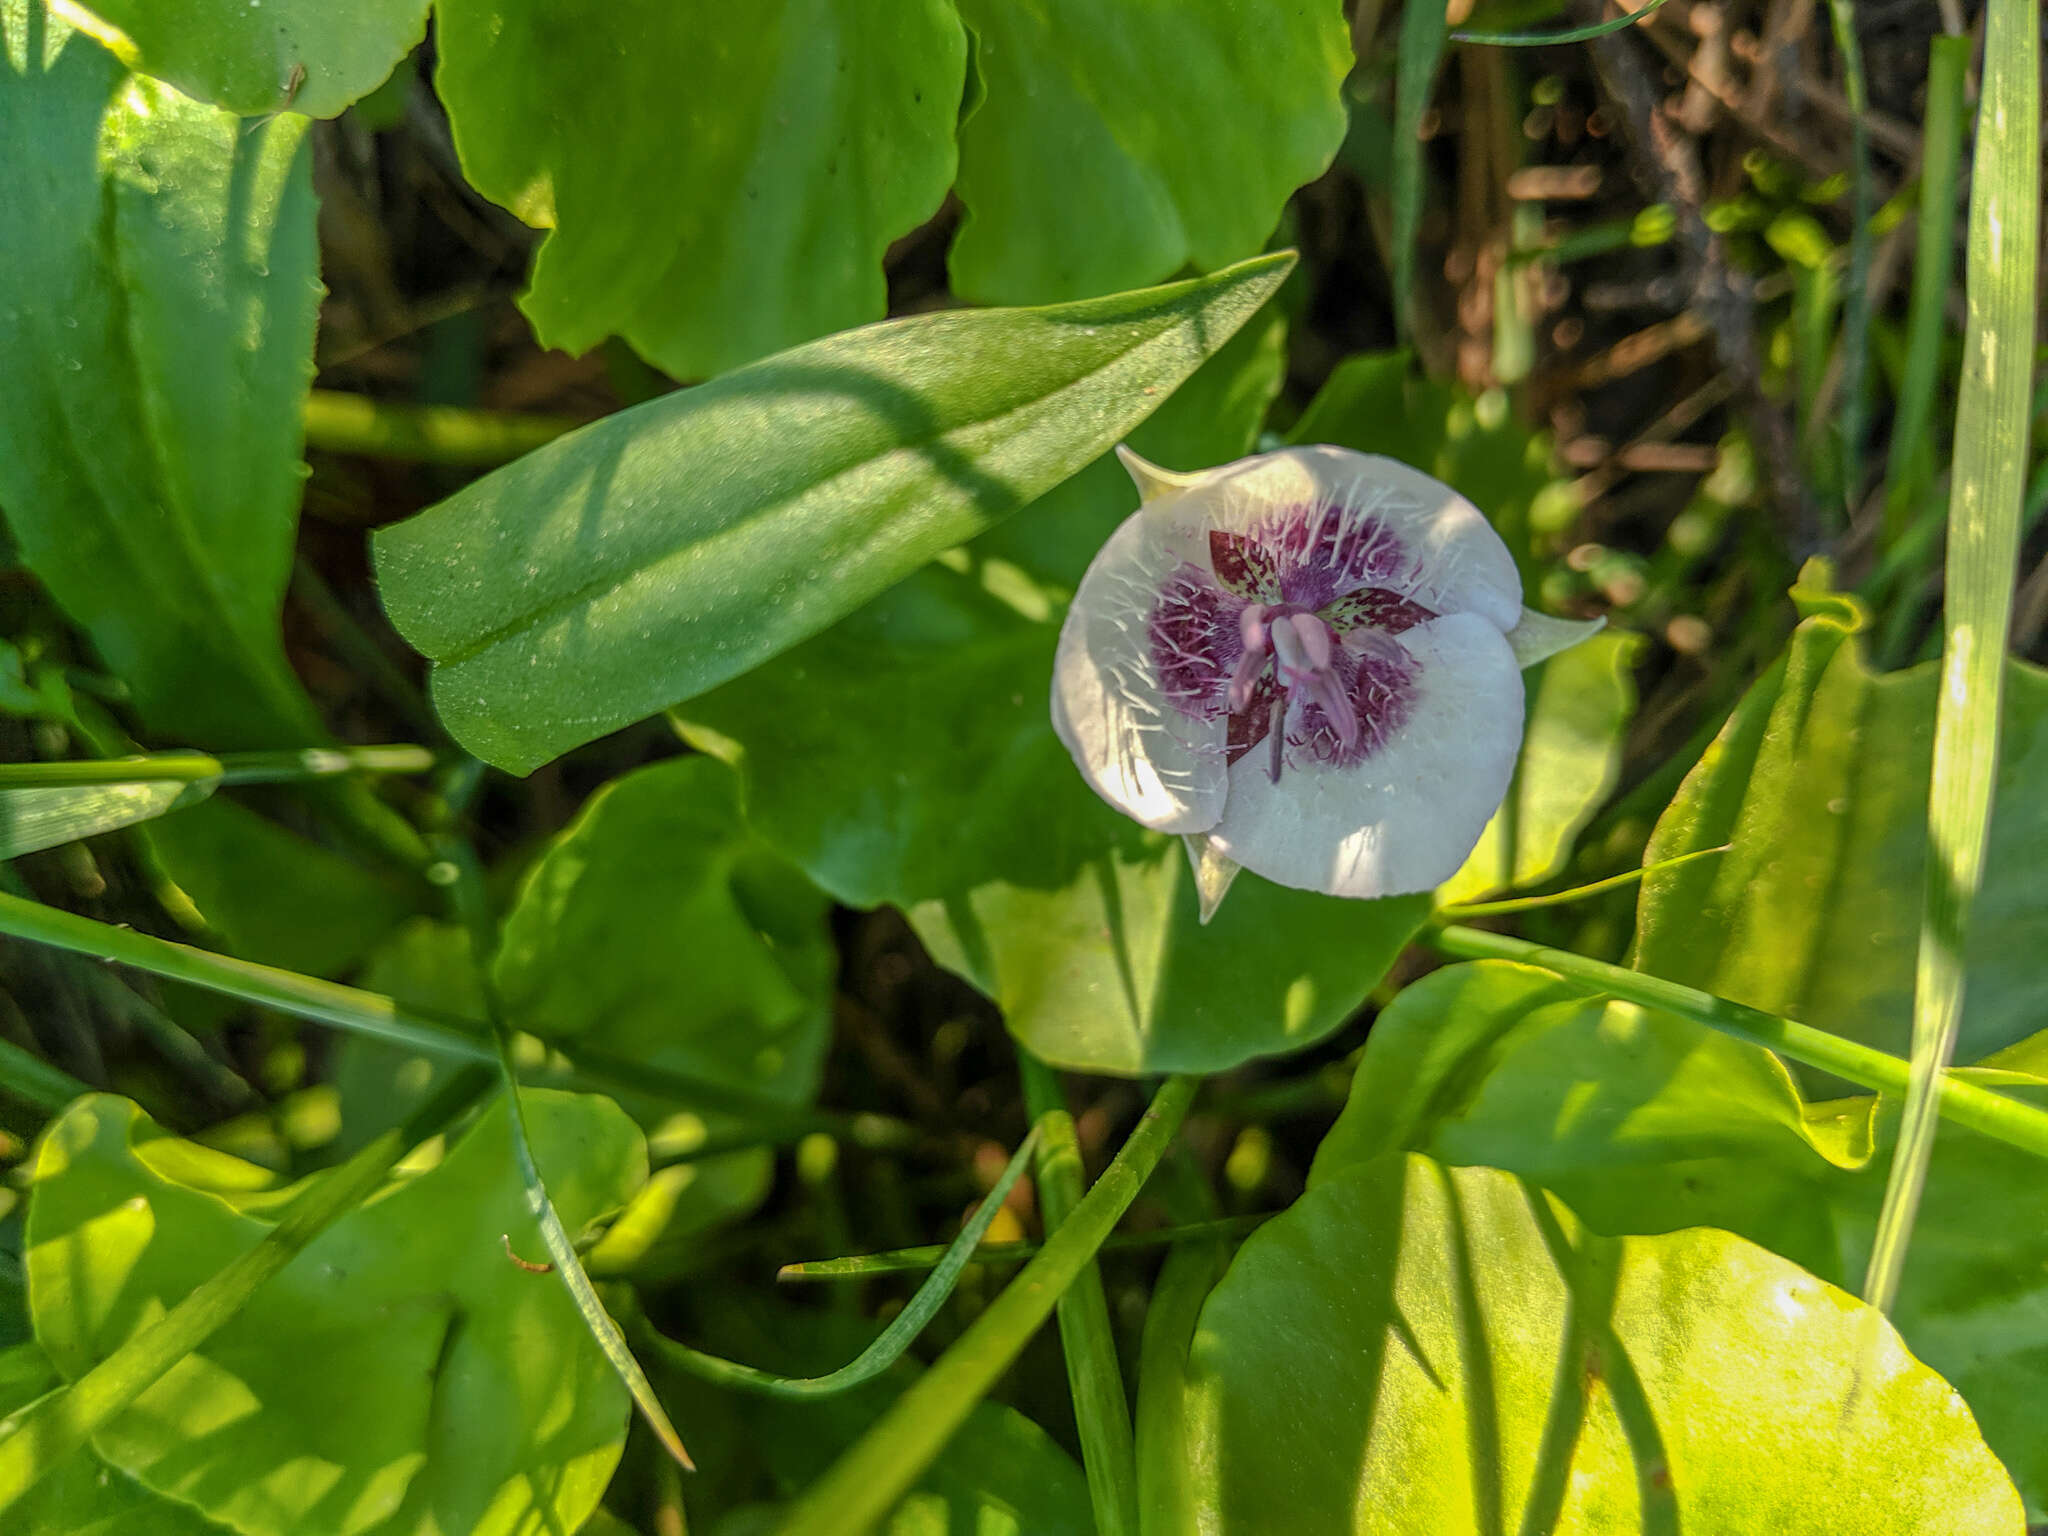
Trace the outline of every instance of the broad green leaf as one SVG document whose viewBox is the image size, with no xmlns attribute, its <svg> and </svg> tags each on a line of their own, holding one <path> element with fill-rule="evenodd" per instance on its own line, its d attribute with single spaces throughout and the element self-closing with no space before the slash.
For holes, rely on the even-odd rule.
<svg viewBox="0 0 2048 1536">
<path fill-rule="evenodd" d="M 0 501 L 25 562 L 133 692 L 136 708 L 155 733 L 219 748 L 297 746 L 319 739 L 319 723 L 284 659 L 278 614 L 290 567 L 299 490 L 299 403 L 309 376 L 319 283 L 304 119 L 288 114 L 253 123 L 191 101 L 152 79 L 127 77 L 109 53 L 27 0 L 0 3 Z"/>
<path fill-rule="evenodd" d="M 820 631 L 951 546 L 981 532 L 1088 463 L 1144 418 L 1262 305 L 1293 261 L 1282 254 L 1191 282 L 1064 307 L 922 315 L 829 338 L 623 412 L 564 437 L 376 537 L 377 571 L 387 608 L 403 634 L 436 662 L 432 693 L 449 729 L 482 758 L 524 772 L 569 748 L 729 680 Z"/>
<path fill-rule="evenodd" d="M 8 1511 L 12 1536 L 226 1536 L 226 1530 L 185 1506 L 150 1492 L 126 1475 L 105 1465 L 88 1451 L 80 1451 L 50 1473 L 24 1498 Z M 0 1351 L 0 1420 L 63 1381 L 39 1345 L 29 1341 Z"/>
<path fill-rule="evenodd" d="M 0 859 L 15 857 L 153 819 L 208 798 L 218 780 L 156 780 L 140 782 L 0 789 Z"/>
<path fill-rule="evenodd" d="M 1345 1111 L 1319 1151 L 1310 1188 L 1347 1177 L 1384 1152 L 1411 1149 L 1449 1163 L 1499 1166 L 1551 1189 L 1601 1233 L 1656 1233 L 1687 1225 L 1722 1227 L 1769 1248 L 1838 1286 L 1860 1282 L 1884 1186 L 1896 1108 L 1879 1115 L 1869 1097 L 1811 1103 L 1776 1056 L 1684 1020 L 1624 1003 L 1590 999 L 1546 971 L 1492 960 L 1442 969 L 1407 989 L 1376 1020 Z M 2038 1517 L 2048 1508 L 2048 1439 L 2037 1404 L 2048 1339 L 2048 1189 L 2038 1160 L 1993 1140 L 1950 1127 L 1937 1144 L 1928 1191 L 1893 1320 L 1911 1349 L 1958 1387 Z M 2037 1080 L 2048 1065 L 2048 1036 L 2037 1036 L 1986 1063 Z"/>
<path fill-rule="evenodd" d="M 1579 643 L 1525 674 L 1529 700 L 1522 751 L 1506 803 L 1488 825 L 1464 867 L 1437 892 L 1440 903 L 1474 902 L 1494 893 L 1540 884 L 1565 871 L 1575 837 L 1612 791 L 1620 772 L 1623 735 L 1635 710 L 1635 689 L 1631 667 L 1639 642 L 1632 634 L 1605 631 Z"/>
<path fill-rule="evenodd" d="M 140 834 L 149 853 L 195 916 L 234 953 L 304 974 L 332 976 L 351 964 L 416 906 L 416 896 L 389 874 L 375 871 L 244 806 L 221 798 L 149 823 Z"/>
<path fill-rule="evenodd" d="M 795 868 L 752 836 L 740 819 L 731 770 L 710 758 L 685 756 L 638 769 L 605 785 L 532 867 L 505 922 L 493 974 L 506 1016 L 514 1025 L 555 1041 L 577 1042 L 773 1101 L 801 1104 L 814 1096 L 828 1036 L 837 960 L 826 924 L 829 901 Z"/>
<path fill-rule="evenodd" d="M 1235 0 L 1053 0 L 1022 6 L 1001 0 L 960 0 L 960 14 L 976 37 L 975 65 L 985 94 L 960 124 L 958 193 L 967 210 L 949 262 L 956 291 L 983 302 L 1038 303 L 1079 298 L 1164 279 L 1188 265 L 1210 270 L 1256 252 L 1275 228 L 1288 195 L 1326 169 L 1343 137 L 1346 119 L 1338 88 L 1353 62 L 1342 7 L 1334 0 L 1248 5 Z"/>
<path fill-rule="evenodd" d="M 885 311 L 884 251 L 938 209 L 954 173 L 953 130 L 962 95 L 967 48 L 958 17 L 944 0 L 782 0 L 736 8 L 710 0 L 636 0 L 592 14 L 540 0 L 446 0 L 437 8 L 438 86 L 467 176 L 480 191 L 549 232 L 521 303 L 544 343 L 580 353 L 615 333 L 676 378 L 699 379 L 815 337 L 880 318 Z"/>
<path fill-rule="evenodd" d="M 342 7 L 315 0 L 195 0 L 172 7 L 145 0 L 73 0 L 65 8 L 79 26 L 110 48 L 131 68 L 168 82 L 187 94 L 244 115 L 290 111 L 312 117 L 331 117 L 376 88 L 424 36 L 428 0 L 360 0 Z"/>
<path fill-rule="evenodd" d="M 1895 674 L 1873 674 L 1852 637 L 1858 619 L 1846 603 L 1835 601 L 1798 626 L 1783 662 L 1751 689 L 1658 823 L 1645 862 L 1728 842 L 1732 852 L 1646 878 L 1639 908 L 1635 967 L 1903 1055 L 1909 1042 L 1937 679 L 1932 663 Z M 2048 972 L 2039 964 L 2040 898 L 2038 874 L 2048 852 L 2048 672 L 2015 661 L 2008 666 L 2007 709 L 1989 868 L 1973 914 L 1969 951 L 1970 1003 L 1958 1059 L 1973 1060 L 2033 1033 L 2048 1012 Z"/>
<path fill-rule="evenodd" d="M 919 904 L 908 916 L 938 963 L 967 977 L 1002 1006 L 1008 1027 L 1036 1054 L 1053 1065 L 1099 1073 L 1216 1072 L 1258 1056 L 1303 1049 L 1338 1029 L 1387 970 L 1429 911 L 1426 894 L 1352 903 L 1275 885 L 1242 873 L 1211 923 L 1201 926 L 1188 856 L 1179 838 L 1133 831 L 1108 807 L 1094 807 L 1115 839 L 1064 883 L 1046 889 L 995 881 L 957 897 Z"/>
<path fill-rule="evenodd" d="M 1954 1389 L 1911 1356 L 1875 1313 L 1789 1262 L 1728 1233 L 1701 1229 L 1613 1239 L 1592 1235 L 1554 1198 L 1496 1169 L 1447 1169 L 1419 1155 L 1393 1154 L 1328 1178 L 1248 1239 L 1201 1313 L 1182 1383 L 1198 1425 L 1173 1469 L 1207 1529 L 1410 1533 L 1766 1531 L 1826 1536 L 1849 1531 L 1912 1531 L 1918 1536 L 2022 1536 L 2021 1502 Z"/>
<path fill-rule="evenodd" d="M 438 1163 L 399 1181 L 326 1231 L 231 1322 L 95 1437 L 95 1450 L 116 1466 L 250 1536 L 388 1536 L 573 1529 L 595 1505 L 623 1445 L 628 1400 L 558 1283 L 508 1262 L 501 1233 L 519 1253 L 539 1246 L 498 1104 Z M 45 1134 L 28 1223 L 31 1298 L 39 1340 L 66 1377 L 74 1377 L 262 1235 L 284 1196 L 260 1169 L 164 1134 L 125 1100 L 85 1099 Z M 645 1177 L 645 1146 L 628 1120 L 605 1100 L 534 1090 L 527 1105 L 538 1156 L 563 1217 L 576 1227 L 621 1204 Z"/>
<path fill-rule="evenodd" d="M 599 1048 L 614 1058 L 656 1066 L 772 1102 L 806 1105 L 815 1097 L 830 1033 L 837 958 L 827 926 L 828 900 L 802 873 L 752 834 L 739 817 L 733 774 L 714 759 L 692 756 L 663 762 L 624 775 L 601 788 L 530 869 L 502 931 L 493 977 L 509 1022 L 550 1040 Z M 765 1149 L 751 1149 L 662 1169 L 641 1190 L 590 1256 L 596 1271 L 664 1275 L 688 1267 L 693 1235 L 754 1210 L 768 1192 L 773 1160 Z M 677 1110 L 672 1101 L 623 1099 L 655 1142 L 686 1147 L 709 1130 L 733 1126 L 731 1116 Z"/>
</svg>

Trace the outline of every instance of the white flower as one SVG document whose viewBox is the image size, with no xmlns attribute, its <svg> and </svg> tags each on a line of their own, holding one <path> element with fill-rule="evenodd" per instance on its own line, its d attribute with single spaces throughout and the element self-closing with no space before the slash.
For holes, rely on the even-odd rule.
<svg viewBox="0 0 2048 1536">
<path fill-rule="evenodd" d="M 1149 828 L 1186 835 L 1206 922 L 1239 865 L 1287 885 L 1362 899 L 1432 889 L 1457 871 L 1505 795 L 1522 738 L 1524 695 L 1519 670 L 1580 640 L 1600 625 L 1550 619 L 1522 607 L 1519 574 L 1506 547 L 1474 506 L 1449 488 L 1403 463 L 1327 445 L 1267 453 L 1192 475 L 1169 473 L 1120 448 L 1142 503 L 1108 540 L 1083 578 L 1061 632 L 1052 691 L 1052 722 L 1085 778 L 1106 801 Z"/>
</svg>

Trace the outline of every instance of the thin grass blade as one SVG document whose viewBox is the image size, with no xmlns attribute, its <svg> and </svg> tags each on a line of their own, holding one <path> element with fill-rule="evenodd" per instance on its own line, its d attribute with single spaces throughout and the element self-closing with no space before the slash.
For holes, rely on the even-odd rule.
<svg viewBox="0 0 2048 1536">
<path fill-rule="evenodd" d="M 650 1345 L 676 1367 L 718 1385 L 781 1398 L 817 1398 L 846 1391 L 872 1380 L 893 1367 L 950 1296 L 963 1270 L 975 1260 L 977 1246 L 1023 1171 L 1040 1139 L 1035 1126 L 1012 1156 L 1004 1171 L 906 1306 L 854 1361 L 822 1377 L 804 1378 L 782 1376 L 695 1350 L 648 1330 Z"/>
<path fill-rule="evenodd" d="M 1392 259 L 1397 333 L 1407 336 L 1412 325 L 1417 248 L 1425 188 L 1421 129 L 1447 39 L 1445 0 L 1408 0 L 1403 12 L 1398 45 L 1392 175 Z"/>
<path fill-rule="evenodd" d="M 1958 175 L 1966 113 L 1965 85 L 1973 47 L 1970 38 L 1944 36 L 1932 40 L 1927 77 L 1914 268 L 1910 297 L 1906 355 L 1888 452 L 1882 534 L 1887 551 L 1897 545 L 1910 528 L 1913 501 L 1926 490 L 1926 476 L 1915 473 L 1917 459 L 1934 462 L 1929 443 L 1947 328 L 1946 309 L 1952 275 Z"/>
<path fill-rule="evenodd" d="M 1620 31 L 1644 21 L 1661 8 L 1666 0 L 1650 0 L 1645 5 L 1600 22 L 1572 28 L 1538 32 L 1493 32 L 1466 30 L 1453 31 L 1449 35 L 1450 41 L 1465 44 L 1514 47 L 1552 46 L 1593 40 Z"/>
<path fill-rule="evenodd" d="M 1851 165 L 1851 231 L 1849 268 L 1842 298 L 1842 363 L 1838 414 L 1841 493 L 1850 512 L 1860 491 L 1865 428 L 1870 321 L 1869 278 L 1873 249 L 1871 230 L 1872 186 L 1867 127 L 1867 88 L 1852 0 L 1828 0 L 1835 47 L 1842 63 L 1852 128 Z"/>
<path fill-rule="evenodd" d="M 2027 457 L 2035 325 L 2040 159 L 2039 17 L 2037 0 L 1989 0 L 1968 240 L 1964 369 L 1958 401 L 1948 546 L 1942 684 L 1937 707 L 1911 1066 L 1902 1122 L 1864 1286 L 1865 1299 L 1884 1312 L 1894 1304 L 1937 1127 L 1936 1088 L 1953 1052 L 1966 985 L 1964 962 L 1972 905 L 1982 881 L 1990 829 Z"/>
</svg>

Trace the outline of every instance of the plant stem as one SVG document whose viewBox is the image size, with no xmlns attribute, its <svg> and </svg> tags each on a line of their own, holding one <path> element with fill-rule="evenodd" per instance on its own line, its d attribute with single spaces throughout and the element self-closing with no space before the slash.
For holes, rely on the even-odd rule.
<svg viewBox="0 0 2048 1536">
<path fill-rule="evenodd" d="M 1421 937 L 1446 955 L 1471 959 L 1503 959 L 1536 966 L 1585 985 L 1588 990 L 1669 1012 L 1820 1069 L 1880 1093 L 1904 1096 L 1911 1071 L 1906 1060 L 1815 1028 L 1653 976 L 1501 934 L 1453 925 Z M 2038 1156 L 2048 1157 L 2048 1113 L 1964 1079 L 1944 1074 L 1939 1085 L 1939 1109 L 1946 1118 Z"/>
<path fill-rule="evenodd" d="M 804 1495 L 781 1528 L 780 1536 L 859 1536 L 872 1529 L 904 1495 L 1049 1316 L 1058 1299 L 1088 1263 L 1149 1178 L 1173 1140 L 1200 1084 L 1185 1074 L 1168 1079 L 1117 1156 L 1043 1250 L 968 1329 Z"/>
<path fill-rule="evenodd" d="M 426 1053 L 495 1068 L 497 1057 L 486 1021 L 408 1008 L 387 996 L 145 935 L 0 892 L 0 934 L 91 956 Z M 819 1129 L 867 1146 L 878 1140 L 899 1146 L 908 1128 L 874 1115 L 844 1116 L 765 1103 L 724 1086 L 579 1047 L 572 1062 L 572 1079 L 608 1092 L 660 1096 L 699 1109 L 717 1110 L 748 1118 L 790 1140 Z"/>
<path fill-rule="evenodd" d="M 10 1041 L 0 1038 L 0 1089 L 29 1104 L 52 1113 L 59 1112 L 76 1097 L 92 1091 L 89 1086 Z"/>
<path fill-rule="evenodd" d="M 490 466 L 508 462 L 585 424 L 575 417 L 497 412 L 451 406 L 396 403 L 354 394 L 316 389 L 310 392 L 304 407 L 306 446 L 332 452 L 453 465 Z"/>
<path fill-rule="evenodd" d="M 934 1243 L 869 1254 L 788 1263 L 778 1271 L 777 1279 L 784 1282 L 864 1280 L 885 1274 L 915 1272 L 932 1269 L 950 1250 Z M 1108 1237 L 1100 1247 L 1100 1253 L 1136 1251 L 1246 1235 L 1271 1218 L 1272 1212 L 1262 1212 L 1164 1227 L 1148 1231 L 1119 1233 Z M 1043 1243 L 1020 1241 L 980 1244 L 969 1257 L 977 1265 L 1023 1263 L 1043 1250 Z"/>
<path fill-rule="evenodd" d="M 1138 1519 L 1135 1460 L 1130 1411 L 1099 1267 L 1091 1256 L 1057 1304 L 1058 1323 L 1098 1536 L 1136 1536 Z M 1075 1125 L 1056 1071 L 1021 1046 L 1018 1055 L 1027 1110 L 1040 1131 L 1036 1176 L 1044 1233 L 1050 1242 L 1084 1197 L 1085 1173 Z"/>
<path fill-rule="evenodd" d="M 0 789 L 66 787 L 159 781 L 190 782 L 214 779 L 229 785 L 301 782 L 354 773 L 423 773 L 433 768 L 436 758 L 428 749 L 410 745 L 377 745 L 209 755 L 195 752 L 158 753 L 126 758 L 0 764 Z"/>
</svg>

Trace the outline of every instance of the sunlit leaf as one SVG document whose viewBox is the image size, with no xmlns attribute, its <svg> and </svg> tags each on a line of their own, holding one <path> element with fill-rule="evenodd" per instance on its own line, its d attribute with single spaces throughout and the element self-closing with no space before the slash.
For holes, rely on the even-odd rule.
<svg viewBox="0 0 2048 1536">
<path fill-rule="evenodd" d="M 518 1269 L 503 1251 L 535 1252 L 539 1238 L 514 1166 L 501 1103 L 439 1162 L 338 1221 L 222 1329 L 95 1437 L 97 1453 L 145 1482 L 252 1536 L 419 1536 L 454 1530 L 489 1536 L 554 1524 L 572 1530 L 596 1503 L 623 1444 L 628 1399 L 555 1280 Z M 38 1338 L 67 1377 L 76 1375 L 261 1236 L 282 1199 L 261 1169 L 165 1135 L 124 1100 L 86 1099 L 49 1131 L 40 1150 L 28 1232 L 31 1296 Z M 538 1158 L 565 1219 L 577 1227 L 622 1202 L 645 1177 L 645 1146 L 628 1120 L 606 1101 L 534 1090 L 527 1106 Z"/>
<path fill-rule="evenodd" d="M 1345 1112 L 1319 1152 L 1309 1185 L 1346 1177 L 1386 1151 L 1414 1149 L 1446 1162 L 1504 1168 L 1553 1190 L 1600 1233 L 1655 1233 L 1693 1225 L 1733 1230 L 1844 1288 L 1860 1282 L 1882 1193 L 1897 1109 L 1878 1114 L 1871 1098 L 1807 1101 L 1784 1065 L 1769 1053 L 1673 1016 L 1589 997 L 1545 971 L 1492 961 L 1446 968 L 1409 987 L 1376 1021 Z M 1952 1125 L 1944 1129 L 1893 1319 L 1911 1350 L 1956 1385 L 2036 1512 L 2048 1501 L 2048 1436 L 2037 1407 L 2041 1365 L 2048 1345 L 2048 1186 L 2036 1157 Z M 2037 1079 L 2048 1066 L 2048 1036 L 2038 1036 L 1991 1059 L 1989 1065 Z"/>
<path fill-rule="evenodd" d="M 433 695 L 449 729 L 478 755 L 516 771 L 728 680 L 818 632 L 946 549 L 982 531 L 1092 460 L 1145 417 L 1269 298 L 1293 259 L 1276 255 L 1193 282 L 1061 308 L 929 314 L 835 336 L 610 417 L 550 444 L 376 538 L 379 584 L 400 631 L 436 661 Z"/>
<path fill-rule="evenodd" d="M 133 68 L 166 81 L 187 94 L 247 116 L 288 110 L 313 117 L 331 117 L 377 87 L 424 35 L 428 0 L 359 0 L 341 7 L 315 0 L 203 0 L 168 7 L 145 0 L 73 0 L 69 14 Z"/>
<path fill-rule="evenodd" d="M 1642 885 L 1635 967 L 1903 1055 L 1910 1037 L 1937 678 L 1931 664 L 1892 674 L 1873 674 L 1852 637 L 1856 618 L 1846 603 L 1835 599 L 1796 631 L 1783 662 L 1753 687 L 1660 819 L 1646 861 L 1727 843 L 1729 854 L 1652 875 Z M 2048 852 L 2048 673 L 2016 661 L 2008 666 L 2007 708 L 1989 867 L 1973 916 L 1969 955 L 1971 999 L 1957 1058 L 1968 1062 L 2032 1034 L 2048 1014 L 2048 971 L 2039 963 L 2040 903 L 2038 872 Z"/>
<path fill-rule="evenodd" d="M 1203 1309 L 1184 1370 L 1199 1432 L 1186 1438 L 1181 1474 L 1189 1504 L 1218 1529 L 1463 1533 L 1514 1531 L 1881 1531 L 2021 1536 L 2020 1501 L 1953 1388 L 1917 1361 L 1854 1299 L 1740 1237 L 1707 1229 L 1613 1239 L 1593 1235 L 1548 1195 L 1496 1169 L 1447 1169 L 1417 1154 L 1392 1154 L 1327 1178 L 1247 1241 Z"/>
<path fill-rule="evenodd" d="M 953 130 L 962 95 L 967 47 L 958 17 L 944 0 L 783 0 L 737 8 L 711 0 L 635 0 L 591 13 L 541 0 L 445 0 L 437 9 L 438 87 L 466 173 L 475 187 L 548 233 L 521 302 L 545 344 L 582 352 L 615 332 L 676 378 L 698 379 L 885 313 L 883 253 L 937 209 L 954 174 Z"/>
<path fill-rule="evenodd" d="M 319 724 L 285 661 L 277 617 L 291 562 L 299 488 L 299 400 L 309 375 L 319 285 L 304 119 L 288 114 L 249 124 L 146 78 L 129 78 L 108 52 L 46 13 L 38 0 L 3 0 L 0 20 L 0 400 L 0 501 L 23 558 L 133 693 L 136 708 L 155 731 L 215 748 L 298 746 L 319 739 Z"/>
<path fill-rule="evenodd" d="M 11 858 L 153 819 L 207 798 L 217 781 L 152 780 L 143 782 L 0 789 L 0 858 Z"/>
</svg>

